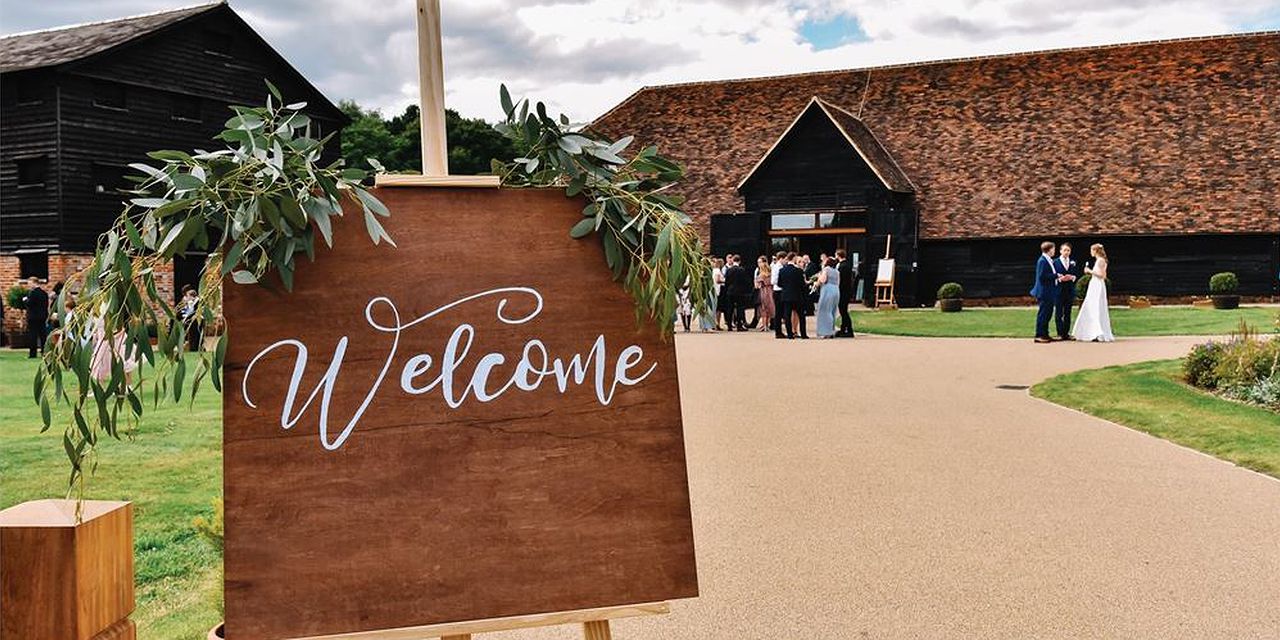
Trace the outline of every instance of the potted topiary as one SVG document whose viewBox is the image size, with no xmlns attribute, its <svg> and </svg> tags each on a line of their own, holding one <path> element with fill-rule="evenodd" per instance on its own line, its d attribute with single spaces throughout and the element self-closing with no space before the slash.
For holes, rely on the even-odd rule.
<svg viewBox="0 0 1280 640">
<path fill-rule="evenodd" d="M 6 313 L 5 325 L 14 327 L 13 331 L 7 332 L 8 338 L 8 345 L 13 348 L 26 348 L 29 344 L 29 339 L 25 329 L 25 306 L 24 299 L 27 293 L 26 288 L 20 284 L 16 284 L 7 290 L 4 302 Z M 6 332 L 5 327 L 0 327 L 0 332 Z"/>
<path fill-rule="evenodd" d="M 1213 275 L 1210 280 L 1210 294 L 1215 309 L 1225 310 L 1236 309 L 1239 305 L 1239 296 L 1237 292 L 1239 284 L 1238 277 L 1233 272 L 1222 272 Z"/>
<path fill-rule="evenodd" d="M 964 289 L 959 283 L 949 282 L 942 285 L 937 292 L 940 308 L 942 312 L 958 312 L 962 310 L 963 306 L 963 301 Z"/>
</svg>

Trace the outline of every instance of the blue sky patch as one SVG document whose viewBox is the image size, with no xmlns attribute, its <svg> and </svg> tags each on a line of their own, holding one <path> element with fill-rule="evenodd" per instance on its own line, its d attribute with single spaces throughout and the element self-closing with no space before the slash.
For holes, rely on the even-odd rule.
<svg viewBox="0 0 1280 640">
<path fill-rule="evenodd" d="M 816 51 L 834 48 L 849 43 L 869 40 L 856 18 L 846 14 L 838 14 L 826 20 L 807 20 L 801 24 L 799 32 L 803 39 L 811 44 Z"/>
</svg>

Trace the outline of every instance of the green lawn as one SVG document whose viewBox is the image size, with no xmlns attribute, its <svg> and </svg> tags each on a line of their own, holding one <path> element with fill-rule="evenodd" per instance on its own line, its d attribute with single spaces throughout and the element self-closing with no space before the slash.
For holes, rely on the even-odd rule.
<svg viewBox="0 0 1280 640">
<path fill-rule="evenodd" d="M 1280 477 L 1280 414 L 1256 407 L 1225 400 L 1183 384 L 1180 380 L 1181 360 L 1163 360 L 1075 372 L 1055 377 L 1033 386 L 1032 395 L 1109 420 L 1273 476 Z"/>
<path fill-rule="evenodd" d="M 221 495 L 221 397 L 206 383 L 192 408 L 186 400 L 153 410 L 149 401 L 145 420 L 132 442 L 107 440 L 100 444 L 100 465 L 88 484 L 87 498 L 129 500 L 135 502 L 135 567 L 137 586 L 137 608 L 133 617 L 139 627 L 139 639 L 201 639 L 219 620 L 216 604 L 222 592 L 217 568 L 221 560 L 195 532 L 190 522 L 196 515 L 212 515 L 211 500 Z M 65 497 L 68 468 L 61 444 L 61 415 L 50 431 L 40 435 L 39 412 L 32 401 L 33 360 L 26 359 L 25 351 L 0 350 L 0 508 L 36 498 Z"/>
<path fill-rule="evenodd" d="M 936 309 L 915 309 L 895 311 L 859 311 L 853 318 L 856 331 L 881 334 L 938 337 L 1033 337 L 1036 311 L 1028 308 L 970 308 L 958 313 L 943 313 Z M 1280 307 L 1245 307 L 1231 311 L 1195 308 L 1188 306 L 1159 306 L 1146 309 L 1112 308 L 1110 312 L 1114 333 L 1119 337 L 1171 335 L 1225 335 L 1236 329 L 1241 317 L 1264 333 L 1275 327 Z"/>
</svg>

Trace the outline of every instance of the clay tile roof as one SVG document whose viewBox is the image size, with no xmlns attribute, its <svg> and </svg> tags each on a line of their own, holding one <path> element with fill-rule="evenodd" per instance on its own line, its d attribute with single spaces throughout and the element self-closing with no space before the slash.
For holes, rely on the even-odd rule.
<svg viewBox="0 0 1280 640">
<path fill-rule="evenodd" d="M 876 167 L 898 166 L 903 178 L 910 177 L 925 239 L 1062 235 L 1229 233 L 1280 233 L 1280 110 L 1280 31 L 1071 49 L 762 78 L 691 83 L 644 88 L 592 123 L 593 129 L 607 136 L 632 135 L 685 165 L 686 177 L 680 186 L 686 209 L 707 231 L 710 214 L 742 211 L 743 201 L 734 188 L 815 95 L 826 105 L 860 106 L 857 119 L 829 108 L 860 149 L 892 150 L 892 156 L 867 160 Z"/>
<path fill-rule="evenodd" d="M 215 2 L 172 10 L 118 19 L 16 34 L 0 37 L 0 72 L 6 72 L 65 64 L 97 54 L 191 17 L 224 5 L 223 0 Z"/>
</svg>

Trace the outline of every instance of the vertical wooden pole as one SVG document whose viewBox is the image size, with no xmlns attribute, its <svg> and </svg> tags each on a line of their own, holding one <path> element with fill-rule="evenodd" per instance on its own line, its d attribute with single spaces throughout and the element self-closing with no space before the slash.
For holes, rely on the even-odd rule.
<svg viewBox="0 0 1280 640">
<path fill-rule="evenodd" d="M 440 0 L 417 0 L 417 24 L 420 89 L 421 139 L 423 174 L 429 176 L 448 176 L 447 142 L 446 138 L 440 8 Z"/>
<path fill-rule="evenodd" d="M 590 621 L 583 623 L 584 640 L 612 640 L 609 620 L 600 620 Z"/>
<path fill-rule="evenodd" d="M 440 640 L 472 640 L 472 634 L 464 634 L 462 635 L 452 635 L 442 636 Z"/>
</svg>

